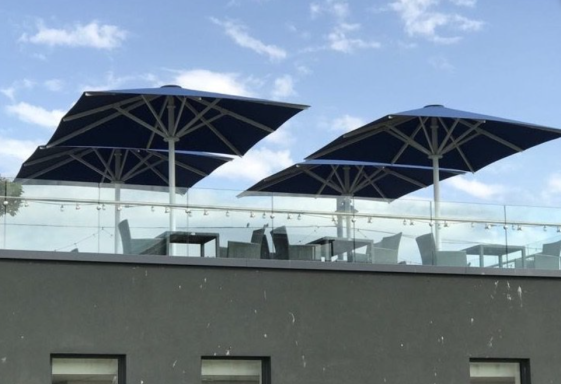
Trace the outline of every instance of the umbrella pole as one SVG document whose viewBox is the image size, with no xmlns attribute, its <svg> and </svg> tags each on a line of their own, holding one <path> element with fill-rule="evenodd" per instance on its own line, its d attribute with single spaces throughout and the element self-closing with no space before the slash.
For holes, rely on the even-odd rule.
<svg viewBox="0 0 561 384">
<path fill-rule="evenodd" d="M 440 216 L 440 199 L 439 176 L 439 159 L 441 156 L 436 155 L 432 155 L 431 157 L 433 165 L 433 178 L 434 200 L 434 229 L 436 250 L 439 251 L 441 245 L 440 238 L 439 218 Z"/>
<path fill-rule="evenodd" d="M 176 183 L 175 172 L 175 141 L 171 138 L 169 141 L 169 195 L 170 212 L 169 213 L 169 227 L 170 231 L 176 231 L 176 225 L 173 206 L 175 205 L 175 187 Z"/>
<path fill-rule="evenodd" d="M 120 207 L 118 203 L 119 203 L 120 199 L 120 191 L 121 193 L 120 184 L 116 183 L 114 189 L 115 187 L 115 199 L 114 197 L 115 203 L 114 208 L 115 212 L 114 216 L 115 216 L 114 239 L 114 253 L 118 253 L 119 249 L 120 235 L 120 233 L 118 229 L 118 225 L 120 222 Z"/>
</svg>

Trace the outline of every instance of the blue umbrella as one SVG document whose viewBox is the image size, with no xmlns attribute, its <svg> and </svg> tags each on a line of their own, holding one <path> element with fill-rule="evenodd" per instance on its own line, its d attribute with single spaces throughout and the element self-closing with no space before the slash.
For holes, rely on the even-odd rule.
<svg viewBox="0 0 561 384">
<path fill-rule="evenodd" d="M 237 155 L 241 156 L 259 141 L 277 129 L 285 122 L 308 106 L 268 101 L 264 100 L 184 89 L 177 86 L 165 86 L 160 88 L 85 92 L 62 120 L 47 146 L 87 146 L 120 147 L 167 150 L 169 154 L 169 174 L 170 204 L 175 204 L 175 179 L 174 166 L 176 150 L 198 151 Z M 170 230 L 175 228 L 173 215 L 170 215 Z"/>
<path fill-rule="evenodd" d="M 433 168 L 435 211 L 435 221 L 439 216 L 439 167 L 474 172 L 500 159 L 548 141 L 561 137 L 561 130 L 495 117 L 446 108 L 440 105 L 430 105 L 420 109 L 388 115 L 341 136 L 309 156 L 308 159 L 335 159 L 382 162 L 386 163 L 428 166 Z M 434 230 L 438 241 L 438 224 Z"/>
<path fill-rule="evenodd" d="M 432 167 L 395 165 L 360 161 L 328 160 L 310 160 L 294 165 L 266 178 L 244 191 L 240 196 L 247 196 L 269 194 L 301 195 L 319 197 L 338 197 L 338 205 L 343 204 L 347 212 L 350 207 L 349 198 L 381 199 L 388 202 L 420 189 L 425 188 L 433 183 Z M 464 172 L 449 169 L 440 169 L 440 179 L 448 178 Z"/>
<path fill-rule="evenodd" d="M 16 177 L 16 181 L 24 183 L 51 183 L 76 185 L 101 184 L 111 184 L 115 189 L 115 202 L 120 201 L 120 191 L 122 187 L 140 189 L 148 187 L 169 188 L 169 182 L 168 151 L 147 150 L 126 148 L 66 147 L 55 147 L 51 148 L 39 147 L 23 164 Z M 175 157 L 174 166 L 177 179 L 177 186 L 183 188 L 189 188 L 208 175 L 220 166 L 233 158 L 198 152 L 178 152 Z M 115 226 L 120 222 L 120 211 L 116 205 L 115 216 Z M 115 239 L 115 249 L 117 249 L 118 237 L 116 234 Z"/>
</svg>

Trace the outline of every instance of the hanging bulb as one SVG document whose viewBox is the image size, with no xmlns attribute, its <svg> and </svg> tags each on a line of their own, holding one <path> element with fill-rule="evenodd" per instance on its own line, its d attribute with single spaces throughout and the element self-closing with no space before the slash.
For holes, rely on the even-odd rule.
<svg viewBox="0 0 561 384">
<path fill-rule="evenodd" d="M 407 220 L 405 219 L 404 218 L 403 223 L 404 226 L 407 225 Z"/>
<path fill-rule="evenodd" d="M 98 204 L 96 208 L 99 212 L 102 208 L 101 204 Z"/>
<path fill-rule="evenodd" d="M 75 210 L 76 208 L 76 210 L 80 210 L 81 209 L 80 204 L 76 204 Z"/>
<path fill-rule="evenodd" d="M 505 224 L 503 227 L 504 230 L 508 230 L 508 225 Z"/>
<path fill-rule="evenodd" d="M 165 207 L 165 213 L 169 213 L 170 212 L 170 208 L 169 207 Z"/>
<path fill-rule="evenodd" d="M 356 218 L 354 216 L 351 220 L 352 223 L 355 223 L 356 222 Z"/>
<path fill-rule="evenodd" d="M 64 212 L 64 205 L 61 205 L 60 207 L 60 211 L 63 212 Z"/>
<path fill-rule="evenodd" d="M 471 228 L 474 228 L 475 227 L 475 223 L 471 222 Z"/>
<path fill-rule="evenodd" d="M 255 216 L 254 212 L 250 212 L 250 218 L 254 218 Z"/>
<path fill-rule="evenodd" d="M 414 225 L 413 219 L 412 221 L 411 219 L 409 225 L 412 226 Z"/>
<path fill-rule="evenodd" d="M 444 227 L 449 227 L 449 225 L 447 221 L 444 222 Z"/>
<path fill-rule="evenodd" d="M 204 216 L 208 216 L 209 214 L 209 212 L 205 209 L 203 213 Z"/>
<path fill-rule="evenodd" d="M 262 217 L 262 219 L 266 219 L 266 214 L 267 213 L 263 212 Z"/>
<path fill-rule="evenodd" d="M 428 223 L 429 227 L 433 227 L 433 222 L 430 222 Z"/>
<path fill-rule="evenodd" d="M 227 216 L 225 217 L 230 217 L 230 212 L 227 210 L 225 214 Z"/>
<path fill-rule="evenodd" d="M 292 215 L 289 213 L 288 212 L 287 219 L 287 220 L 291 220 L 292 219 Z"/>
<path fill-rule="evenodd" d="M 558 225 L 557 230 L 558 233 L 561 232 L 561 226 L 560 228 Z"/>
<path fill-rule="evenodd" d="M 371 224 L 372 222 L 372 217 L 369 217 L 368 219 L 368 223 Z"/>
<path fill-rule="evenodd" d="M 522 227 L 523 226 L 519 225 L 518 224 L 517 231 L 522 231 Z"/>
<path fill-rule="evenodd" d="M 104 210 L 105 212 L 106 208 L 105 204 L 102 204 L 102 210 Z"/>
<path fill-rule="evenodd" d="M 298 214 L 297 219 L 297 220 L 301 220 L 301 214 Z"/>
<path fill-rule="evenodd" d="M 490 224 L 486 224 L 485 227 L 486 230 L 488 230 L 492 227 L 491 226 Z"/>
<path fill-rule="evenodd" d="M 153 206 L 151 206 L 151 211 L 154 212 L 155 212 L 155 207 Z"/>
<path fill-rule="evenodd" d="M 546 232 L 547 230 L 547 226 L 544 225 L 543 227 L 543 231 Z"/>
<path fill-rule="evenodd" d="M 118 211 L 122 211 L 123 207 L 120 205 L 118 205 L 117 208 Z"/>
<path fill-rule="evenodd" d="M 270 219 L 274 219 L 275 217 L 274 213 L 273 215 L 272 213 L 270 216 Z"/>
<path fill-rule="evenodd" d="M 4 200 L 3 203 L 4 206 L 6 206 L 10 203 L 6 200 Z"/>
<path fill-rule="evenodd" d="M 24 207 L 29 207 L 29 205 L 28 201 L 24 200 Z"/>
</svg>

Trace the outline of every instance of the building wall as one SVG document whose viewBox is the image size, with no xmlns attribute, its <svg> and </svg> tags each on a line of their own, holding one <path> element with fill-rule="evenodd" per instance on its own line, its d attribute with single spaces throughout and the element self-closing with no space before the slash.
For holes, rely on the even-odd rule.
<svg viewBox="0 0 561 384">
<path fill-rule="evenodd" d="M 402 272 L 371 269 L 347 271 L 324 269 L 300 269 L 298 262 L 286 269 L 208 265 L 108 263 L 36 260 L 0 260 L 0 384 L 42 384 L 50 382 L 50 355 L 60 353 L 126 355 L 127 383 L 155 384 L 200 383 L 200 356 L 270 356 L 273 384 L 406 383 L 464 384 L 468 382 L 470 358 L 529 358 L 533 383 L 558 383 L 561 376 L 561 276 L 493 276 L 474 274 L 421 273 L 434 270 L 420 267 Z"/>
</svg>

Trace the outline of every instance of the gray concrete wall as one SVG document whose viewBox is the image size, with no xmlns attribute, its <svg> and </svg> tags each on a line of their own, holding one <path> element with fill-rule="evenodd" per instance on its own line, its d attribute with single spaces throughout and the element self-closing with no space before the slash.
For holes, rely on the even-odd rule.
<svg viewBox="0 0 561 384">
<path fill-rule="evenodd" d="M 42 384 L 50 382 L 50 355 L 60 353 L 126 355 L 127 383 L 150 384 L 200 383 L 200 356 L 270 356 L 273 384 L 408 383 L 464 384 L 468 382 L 470 357 L 529 358 L 533 383 L 558 383 L 561 376 L 561 279 L 553 277 L 492 276 L 354 271 L 243 268 L 210 266 L 101 263 L 2 259 L 0 263 L 0 384 Z"/>
</svg>

